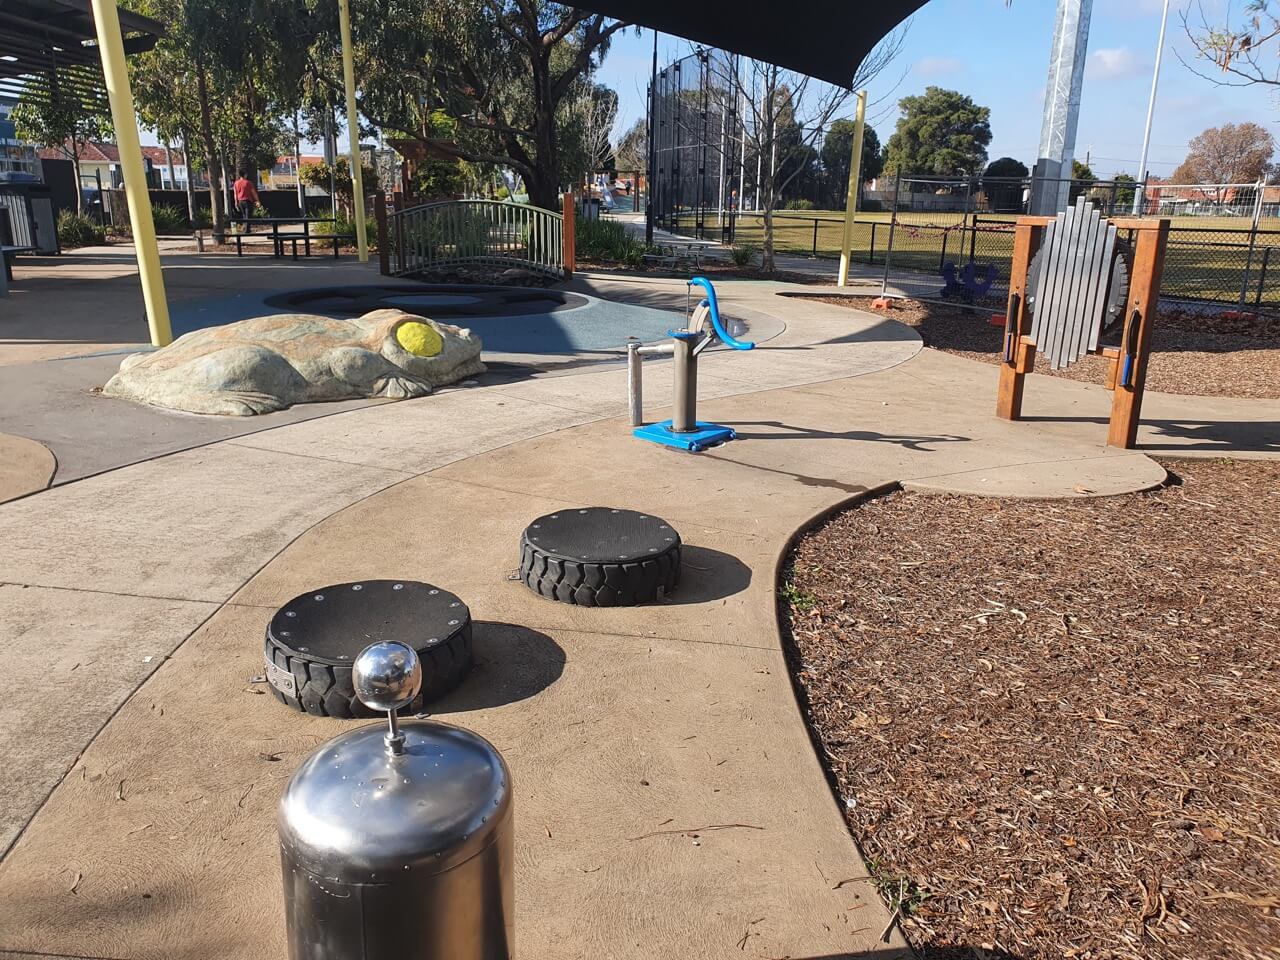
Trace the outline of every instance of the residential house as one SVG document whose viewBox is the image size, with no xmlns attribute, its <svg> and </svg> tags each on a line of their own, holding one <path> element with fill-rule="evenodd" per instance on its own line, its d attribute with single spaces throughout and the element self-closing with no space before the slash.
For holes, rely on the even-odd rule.
<svg viewBox="0 0 1280 960">
<path fill-rule="evenodd" d="M 91 141 L 82 145 L 80 160 L 81 188 L 92 188 L 100 177 L 103 189 L 119 189 L 124 185 L 118 146 L 112 143 Z M 153 189 L 186 189 L 188 175 L 185 157 L 180 148 L 169 151 L 159 146 L 143 146 L 142 151 L 148 170 L 148 180 Z M 44 159 L 70 159 L 69 151 L 48 147 L 40 149 L 39 156 Z M 207 181 L 198 171 L 193 182 L 196 188 L 207 187 Z"/>
</svg>

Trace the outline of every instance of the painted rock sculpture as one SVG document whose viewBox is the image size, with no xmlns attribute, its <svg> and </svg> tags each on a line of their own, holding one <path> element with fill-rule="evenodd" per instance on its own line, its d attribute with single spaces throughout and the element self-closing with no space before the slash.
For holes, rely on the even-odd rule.
<svg viewBox="0 0 1280 960">
<path fill-rule="evenodd" d="M 311 315 L 281 315 L 262 317 L 195 331 L 156 351 L 127 357 L 102 391 L 105 395 L 193 413 L 243 416 L 274 412 L 297 403 L 364 398 L 406 399 L 426 395 L 436 387 L 485 371 L 480 359 L 482 342 L 468 330 L 392 309 L 380 309 L 354 319 L 335 319 Z"/>
</svg>

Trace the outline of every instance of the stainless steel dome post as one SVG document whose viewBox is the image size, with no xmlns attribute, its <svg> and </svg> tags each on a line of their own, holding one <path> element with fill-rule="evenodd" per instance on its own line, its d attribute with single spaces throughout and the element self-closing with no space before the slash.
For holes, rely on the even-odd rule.
<svg viewBox="0 0 1280 960">
<path fill-rule="evenodd" d="M 414 649 L 400 642 L 378 642 L 364 649 L 352 664 L 353 685 L 360 700 L 372 709 L 388 711 L 388 728 L 367 725 L 329 741 L 304 761 L 284 790 L 278 817 L 290 960 L 510 960 L 514 956 L 513 809 L 510 773 L 494 746 L 472 732 L 436 722 L 399 723 L 396 711 L 414 700 L 422 683 L 422 668 Z"/>
</svg>

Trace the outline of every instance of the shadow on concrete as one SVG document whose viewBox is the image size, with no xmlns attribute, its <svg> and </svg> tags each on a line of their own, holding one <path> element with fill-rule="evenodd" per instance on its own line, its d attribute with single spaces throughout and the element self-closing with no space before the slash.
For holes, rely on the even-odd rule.
<svg viewBox="0 0 1280 960">
<path fill-rule="evenodd" d="M 565 652 L 552 638 L 543 633 L 515 624 L 483 621 L 473 623 L 474 662 L 468 677 L 455 691 L 428 706 L 430 714 L 460 713 L 508 705 L 534 696 L 557 681 L 562 674 L 566 661 Z"/>
<path fill-rule="evenodd" d="M 1142 418 L 1141 425 L 1175 441 L 1164 445 L 1147 439 L 1137 445 L 1143 451 L 1159 451 L 1175 455 L 1180 452 L 1261 453 L 1280 452 L 1280 421 L 1218 421 L 1182 420 L 1154 420 Z M 1109 421 L 1102 417 L 1068 417 L 1024 416 L 1023 421 L 1048 423 L 1063 422 L 1094 423 L 1105 427 Z"/>
<path fill-rule="evenodd" d="M 973 442 L 971 437 L 956 435 L 918 436 L 900 436 L 883 434 L 873 431 L 853 430 L 836 432 L 790 425 L 777 421 L 743 421 L 729 420 L 728 424 L 734 427 L 739 439 L 766 440 L 793 439 L 818 439 L 851 440 L 894 444 L 913 451 L 932 452 L 931 444 L 959 442 Z M 740 428 L 754 426 L 772 428 L 765 431 L 755 432 Z"/>
<path fill-rule="evenodd" d="M 752 579 L 752 570 L 733 555 L 714 549 L 684 544 L 682 550 L 680 582 L 672 595 L 664 600 L 664 605 L 686 605 L 724 599 L 746 590 Z"/>
</svg>

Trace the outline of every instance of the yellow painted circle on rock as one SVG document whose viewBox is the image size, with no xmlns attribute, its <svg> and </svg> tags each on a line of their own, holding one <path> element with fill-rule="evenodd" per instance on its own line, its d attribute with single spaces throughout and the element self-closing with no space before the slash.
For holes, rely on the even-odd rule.
<svg viewBox="0 0 1280 960">
<path fill-rule="evenodd" d="M 410 353 L 422 357 L 430 357 L 438 355 L 443 350 L 443 341 L 441 336 L 431 325 L 415 321 L 411 321 L 400 324 L 396 331 L 396 339 L 403 348 Z"/>
</svg>

